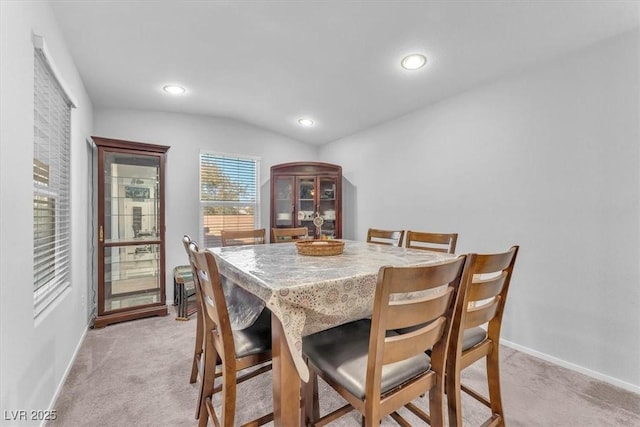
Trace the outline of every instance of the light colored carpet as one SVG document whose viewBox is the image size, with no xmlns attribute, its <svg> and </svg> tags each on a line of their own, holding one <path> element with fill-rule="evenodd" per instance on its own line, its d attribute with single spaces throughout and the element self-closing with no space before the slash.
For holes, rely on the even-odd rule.
<svg viewBox="0 0 640 427">
<path fill-rule="evenodd" d="M 89 331 L 55 406 L 58 418 L 46 426 L 92 427 L 131 426 L 168 427 L 197 426 L 194 416 L 198 389 L 197 384 L 189 384 L 195 332 L 195 318 L 185 322 L 175 320 L 174 313 L 170 311 L 170 316 L 138 320 Z M 508 426 L 569 426 L 573 427 L 640 426 L 640 396 L 508 348 L 501 347 L 503 398 Z M 271 411 L 271 372 L 239 385 L 237 421 L 241 423 Z M 463 400 L 465 425 L 476 426 L 488 415 L 487 409 L 469 397 Z M 484 382 L 484 367 L 480 362 L 464 371 L 463 381 L 482 390 Z M 342 401 L 326 384 L 320 383 L 321 412 L 340 406 Z M 360 426 L 360 416 L 353 412 L 331 424 L 335 426 Z M 395 422 L 389 418 L 382 422 L 381 426 L 395 426 Z M 412 424 L 423 425 L 413 418 Z"/>
</svg>

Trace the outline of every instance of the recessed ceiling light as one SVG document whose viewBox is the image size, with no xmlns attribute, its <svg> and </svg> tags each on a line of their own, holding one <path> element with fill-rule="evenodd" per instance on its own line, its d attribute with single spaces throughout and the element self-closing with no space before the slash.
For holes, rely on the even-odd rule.
<svg viewBox="0 0 640 427">
<path fill-rule="evenodd" d="M 163 88 L 164 91 L 170 94 L 177 95 L 179 95 L 185 93 L 185 88 L 180 86 L 174 85 L 165 85 Z"/>
<path fill-rule="evenodd" d="M 300 118 L 299 120 L 298 118 L 298 123 L 302 126 L 306 127 L 310 127 L 314 125 L 315 124 L 314 120 L 313 120 L 309 118 Z"/>
<path fill-rule="evenodd" d="M 425 65 L 427 60 L 425 56 L 421 54 L 412 54 L 403 58 L 401 62 L 402 67 L 408 70 L 415 70 L 420 68 Z"/>
</svg>

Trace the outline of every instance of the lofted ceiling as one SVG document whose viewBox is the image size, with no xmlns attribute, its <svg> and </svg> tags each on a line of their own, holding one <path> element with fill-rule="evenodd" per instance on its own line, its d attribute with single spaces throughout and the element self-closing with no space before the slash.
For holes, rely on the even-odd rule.
<svg viewBox="0 0 640 427">
<path fill-rule="evenodd" d="M 557 0 L 503 1 L 333 1 L 259 1 L 184 1 L 54 0 L 51 5 L 94 107 L 133 109 L 226 117 L 246 122 L 306 143 L 324 144 L 400 116 L 447 97 L 637 27 L 640 20 L 640 1 Z M 401 57 L 415 51 L 427 55 L 427 66 L 414 72 L 400 68 Z M 188 90 L 182 96 L 169 96 L 161 90 L 166 83 L 180 84 Z M 315 126 L 303 129 L 296 121 L 302 116 L 314 118 Z"/>
</svg>

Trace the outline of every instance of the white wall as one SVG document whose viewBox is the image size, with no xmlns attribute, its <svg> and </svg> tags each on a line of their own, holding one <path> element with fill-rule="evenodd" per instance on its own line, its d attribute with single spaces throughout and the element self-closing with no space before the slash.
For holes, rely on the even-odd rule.
<svg viewBox="0 0 640 427">
<path fill-rule="evenodd" d="M 172 146 L 168 152 L 166 174 L 166 213 L 167 301 L 173 301 L 173 267 L 188 263 L 181 240 L 185 233 L 197 239 L 199 234 L 199 196 L 198 192 L 199 178 L 199 151 L 203 149 L 224 153 L 250 155 L 261 158 L 260 180 L 261 186 L 261 226 L 269 230 L 270 167 L 275 164 L 296 161 L 313 161 L 317 159 L 317 147 L 299 142 L 238 121 L 222 118 L 131 110 L 95 109 L 95 126 L 93 135 L 98 136 Z"/>
<path fill-rule="evenodd" d="M 320 152 L 321 160 L 341 164 L 345 178 L 352 187 L 353 200 L 347 200 L 345 210 L 355 209 L 356 238 L 363 239 L 369 226 L 459 233 L 458 253 L 503 251 L 513 244 L 521 245 L 503 327 L 502 338 L 595 374 L 607 376 L 610 381 L 640 392 L 640 337 L 639 84 L 639 33 L 634 31 L 510 78 L 459 95 L 419 111 L 323 147 Z"/>
<path fill-rule="evenodd" d="M 2 2 L 0 4 L 0 91 L 2 95 L 0 103 L 0 256 L 0 399 L 1 423 L 7 423 L 4 411 L 31 410 L 45 410 L 49 408 L 88 325 L 87 300 L 92 297 L 88 295 L 87 274 L 88 258 L 87 254 L 88 166 L 87 162 L 88 148 L 86 141 L 92 127 L 92 106 L 57 26 L 48 2 Z M 32 178 L 33 152 L 33 90 L 34 48 L 31 41 L 31 31 L 44 38 L 50 53 L 69 91 L 77 102 L 78 108 L 72 111 L 71 147 L 72 257 L 71 288 L 34 321 L 33 302 L 33 237 Z M 20 425 L 37 425 L 41 423 L 21 421 Z"/>
</svg>

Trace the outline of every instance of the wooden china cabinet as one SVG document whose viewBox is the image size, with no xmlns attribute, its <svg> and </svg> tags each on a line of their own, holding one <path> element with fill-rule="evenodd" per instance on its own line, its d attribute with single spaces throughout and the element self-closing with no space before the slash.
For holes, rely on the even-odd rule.
<svg viewBox="0 0 640 427">
<path fill-rule="evenodd" d="M 314 162 L 296 162 L 271 166 L 271 197 L 270 222 L 272 228 L 291 228 L 307 226 L 310 236 L 318 239 L 322 238 L 335 239 L 342 238 L 342 170 L 341 166 L 326 163 Z"/>
<path fill-rule="evenodd" d="M 165 285 L 165 256 L 164 173 L 166 154 L 170 147 L 103 138 L 93 136 L 97 149 L 97 187 L 98 209 L 96 237 L 98 259 L 97 316 L 93 325 L 98 328 L 118 322 L 152 316 L 168 314 Z"/>
</svg>

